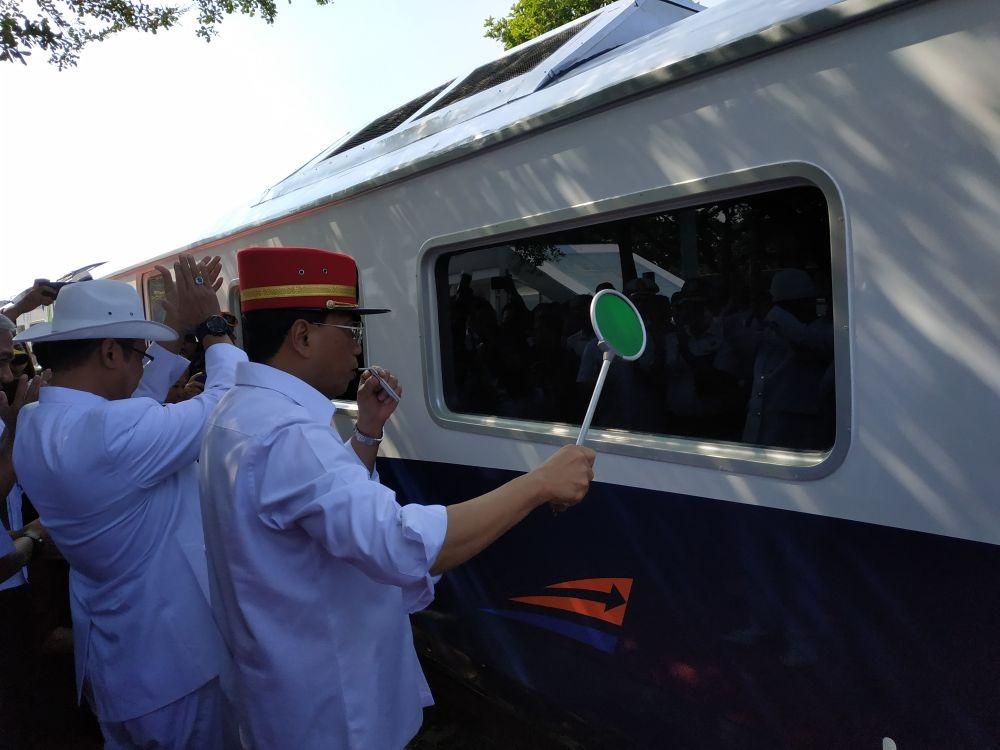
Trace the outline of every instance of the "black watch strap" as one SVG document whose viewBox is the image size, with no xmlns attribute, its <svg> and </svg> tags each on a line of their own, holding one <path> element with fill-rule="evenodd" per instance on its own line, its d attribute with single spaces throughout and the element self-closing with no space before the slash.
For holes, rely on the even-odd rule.
<svg viewBox="0 0 1000 750">
<path fill-rule="evenodd" d="M 195 333 L 200 340 L 206 336 L 221 336 L 226 334 L 229 329 L 228 323 L 224 317 L 220 315 L 211 315 L 197 327 Z"/>
</svg>

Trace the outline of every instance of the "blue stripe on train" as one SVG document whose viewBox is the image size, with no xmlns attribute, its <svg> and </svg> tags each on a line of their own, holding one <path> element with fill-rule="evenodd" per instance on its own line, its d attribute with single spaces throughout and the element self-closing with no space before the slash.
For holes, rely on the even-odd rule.
<svg viewBox="0 0 1000 750">
<path fill-rule="evenodd" d="M 418 637 L 432 649 L 435 658 L 466 674 L 470 664 L 485 665 L 475 678 L 526 710 L 546 699 L 639 747 L 706 748 L 879 748 L 883 737 L 892 737 L 903 750 L 1000 747 L 1000 547 L 836 519 L 656 491 L 595 484 L 582 506 L 557 517 L 541 508 L 470 563 L 443 577 L 431 610 L 413 616 Z M 456 502 L 481 494 L 514 477 L 512 472 L 407 460 L 380 460 L 380 474 L 404 501 Z M 539 608 L 513 599 L 547 592 L 554 583 L 593 578 L 632 578 L 634 583 L 621 627 L 576 613 Z M 528 613 L 591 629 L 619 640 L 610 654 L 528 622 Z M 518 620 L 482 613 L 482 609 L 519 612 Z"/>
<path fill-rule="evenodd" d="M 525 623 L 555 632 L 596 648 L 606 653 L 613 653 L 618 641 L 617 636 L 602 632 L 594 628 L 550 616 L 533 613 L 500 609 L 482 608 L 481 612 Z"/>
</svg>

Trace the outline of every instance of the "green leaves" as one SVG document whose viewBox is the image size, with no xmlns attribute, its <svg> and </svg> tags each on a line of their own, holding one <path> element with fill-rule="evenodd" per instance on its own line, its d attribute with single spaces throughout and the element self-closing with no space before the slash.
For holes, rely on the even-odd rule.
<svg viewBox="0 0 1000 750">
<path fill-rule="evenodd" d="M 49 52 L 49 61 L 60 69 L 76 66 L 81 48 L 92 42 L 100 41 L 115 33 L 128 29 L 152 33 L 171 28 L 179 22 L 183 13 L 193 10 L 197 12 L 198 24 L 197 34 L 209 41 L 216 32 L 216 27 L 226 16 L 238 13 L 251 16 L 259 15 L 266 23 L 273 23 L 277 10 L 275 0 L 198 0 L 192 5 L 148 5 L 140 1 L 126 0 L 38 0 L 28 15 L 22 8 L 19 0 L 0 0 L 0 62 L 20 62 L 26 65 L 34 50 Z M 333 0 L 315 0 L 320 5 L 330 4 Z"/>
<path fill-rule="evenodd" d="M 497 19 L 490 17 L 484 21 L 485 36 L 500 41 L 506 49 L 510 49 L 609 4 L 615 0 L 517 0 L 510 10 L 507 16 Z"/>
</svg>

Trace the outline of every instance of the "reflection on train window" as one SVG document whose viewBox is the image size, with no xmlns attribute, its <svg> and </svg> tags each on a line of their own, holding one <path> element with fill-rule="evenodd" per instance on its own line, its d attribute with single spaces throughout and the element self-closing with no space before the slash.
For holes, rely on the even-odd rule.
<svg viewBox="0 0 1000 750">
<path fill-rule="evenodd" d="M 452 412 L 551 422 L 579 423 L 600 369 L 601 356 L 589 319 L 589 303 L 594 292 L 607 287 L 623 291 L 635 302 L 647 325 L 648 343 L 644 355 L 634 363 L 614 361 L 593 423 L 596 427 L 801 450 L 828 450 L 835 441 L 835 409 L 830 247 L 827 204 L 819 188 L 795 187 L 586 226 L 443 255 L 435 265 L 440 315 L 444 396 Z"/>
<path fill-rule="evenodd" d="M 165 295 L 165 288 L 163 280 L 158 272 L 146 276 L 145 282 L 146 286 L 146 312 L 149 319 L 161 323 L 165 321 L 166 313 L 160 303 Z"/>
</svg>

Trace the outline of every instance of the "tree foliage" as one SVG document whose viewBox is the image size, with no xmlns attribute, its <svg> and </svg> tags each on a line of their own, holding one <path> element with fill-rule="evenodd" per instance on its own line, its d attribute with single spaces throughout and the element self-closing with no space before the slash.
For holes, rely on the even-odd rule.
<svg viewBox="0 0 1000 750">
<path fill-rule="evenodd" d="M 61 69 L 76 65 L 80 51 L 87 44 L 103 40 L 118 32 L 129 29 L 153 33 L 171 28 L 179 23 L 185 12 L 197 11 L 197 34 L 208 41 L 215 35 L 217 25 L 225 16 L 237 13 L 261 17 L 266 23 L 273 23 L 277 10 L 275 0 L 195 0 L 194 5 L 148 5 L 138 0 L 0 0 L 0 62 L 20 62 L 26 64 L 33 51 L 38 50 L 48 53 L 50 62 Z M 333 0 L 315 0 L 320 5 L 329 4 Z"/>
<path fill-rule="evenodd" d="M 498 19 L 491 17 L 487 18 L 484 23 L 486 37 L 500 41 L 506 49 L 510 49 L 609 4 L 615 0 L 517 0 L 507 15 Z"/>
</svg>

